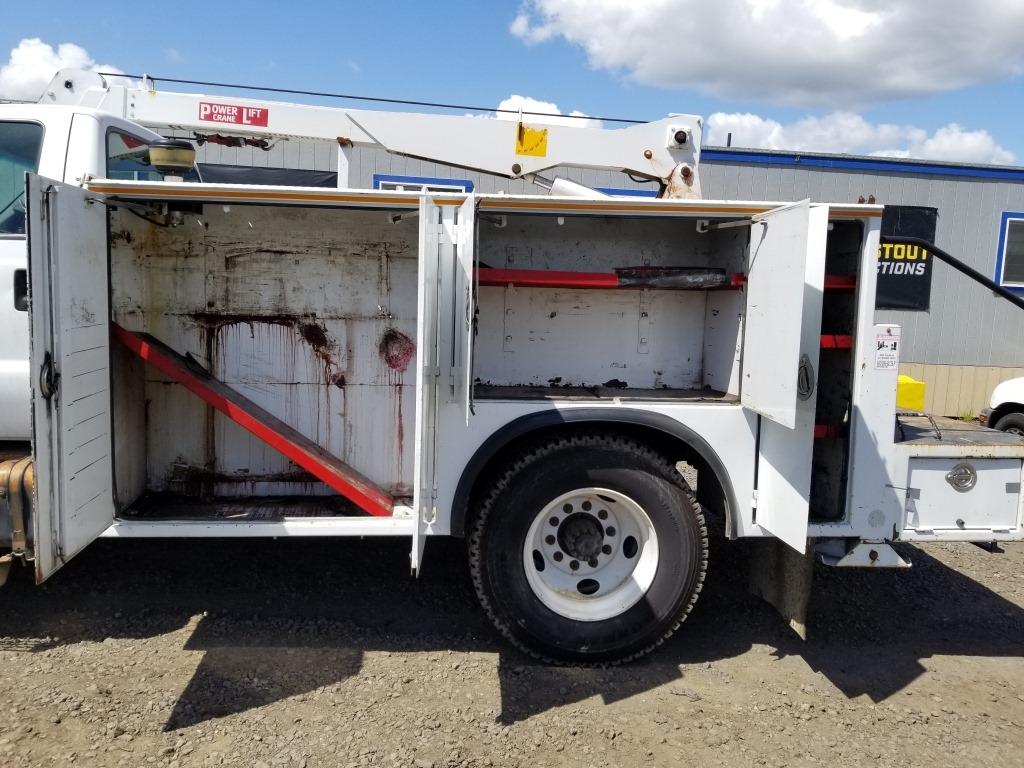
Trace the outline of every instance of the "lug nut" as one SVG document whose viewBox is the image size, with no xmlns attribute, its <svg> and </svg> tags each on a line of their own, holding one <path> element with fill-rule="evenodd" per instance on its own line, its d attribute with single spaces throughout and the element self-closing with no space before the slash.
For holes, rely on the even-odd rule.
<svg viewBox="0 0 1024 768">
<path fill-rule="evenodd" d="M 549 545 L 554 545 L 556 541 L 556 540 L 555 536 L 551 535 L 547 535 L 545 538 L 545 543 Z"/>
<path fill-rule="evenodd" d="M 556 551 L 553 555 L 553 559 L 557 562 L 561 562 L 563 559 L 563 553 L 559 551 Z"/>
<path fill-rule="evenodd" d="M 598 512 L 598 519 L 603 520 L 607 519 L 608 515 L 608 514 L 607 510 L 603 510 L 603 509 Z"/>
<path fill-rule="evenodd" d="M 575 571 L 576 570 L 581 566 L 577 560 L 572 560 L 569 564 L 570 568 Z"/>
<path fill-rule="evenodd" d="M 556 527 L 558 526 L 559 522 L 558 518 L 553 516 L 554 517 L 551 517 L 549 521 L 550 525 Z"/>
<path fill-rule="evenodd" d="M 611 554 L 612 550 L 611 546 L 607 544 L 606 544 L 602 546 L 602 553 L 606 555 L 607 555 Z"/>
<path fill-rule="evenodd" d="M 598 559 L 596 557 L 589 559 L 588 563 L 590 567 L 595 568 L 598 566 Z"/>
<path fill-rule="evenodd" d="M 608 526 L 606 529 L 606 534 L 609 536 L 615 536 L 616 532 L 616 530 L 614 526 Z"/>
</svg>

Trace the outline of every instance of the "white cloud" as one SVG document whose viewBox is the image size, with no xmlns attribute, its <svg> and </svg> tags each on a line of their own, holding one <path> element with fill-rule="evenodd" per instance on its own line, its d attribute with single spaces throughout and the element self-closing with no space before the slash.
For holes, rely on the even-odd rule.
<svg viewBox="0 0 1024 768">
<path fill-rule="evenodd" d="M 541 114 L 525 114 L 524 118 L 527 122 L 578 127 L 602 127 L 602 121 L 594 119 L 575 119 L 586 117 L 585 113 L 578 110 L 573 110 L 568 113 L 568 117 L 556 117 L 563 114 L 557 104 L 540 100 L 527 96 L 514 94 L 498 103 L 497 110 L 521 110 L 525 113 L 543 113 Z M 517 120 L 519 115 L 505 112 L 496 112 L 498 119 Z"/>
<path fill-rule="evenodd" d="M 724 146 L 731 132 L 733 147 L 860 154 L 980 163 L 1009 164 L 1015 161 L 1015 154 L 1002 147 L 986 130 L 967 130 L 953 122 L 931 134 L 919 127 L 884 123 L 871 123 L 858 114 L 838 111 L 820 117 L 810 116 L 786 124 L 751 113 L 715 113 L 708 118 L 704 140 L 707 144 Z"/>
<path fill-rule="evenodd" d="M 1024 70 L 1024 47 L 1020 42 L 1020 30 L 1024 28 L 1024 3 L 1019 0 L 905 0 L 899 3 L 888 0 L 525 0 L 509 31 L 530 46 L 559 37 L 585 50 L 592 67 L 613 71 L 648 85 L 694 88 L 723 97 L 760 99 L 807 105 L 848 108 L 885 100 L 947 91 L 982 82 L 1020 75 Z"/>
<path fill-rule="evenodd" d="M 84 69 L 93 71 L 123 73 L 119 68 L 105 64 L 98 65 L 85 49 L 73 43 L 61 43 L 55 48 L 38 38 L 25 38 L 11 51 L 7 63 L 0 66 L 0 99 L 31 101 L 36 101 L 57 71 L 64 68 Z"/>
</svg>

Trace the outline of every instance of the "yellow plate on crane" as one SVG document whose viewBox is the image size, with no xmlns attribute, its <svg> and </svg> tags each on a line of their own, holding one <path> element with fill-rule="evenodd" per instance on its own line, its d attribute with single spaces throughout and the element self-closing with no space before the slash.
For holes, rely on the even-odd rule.
<svg viewBox="0 0 1024 768">
<path fill-rule="evenodd" d="M 547 157 L 547 147 L 548 129 L 532 128 L 520 122 L 517 125 L 515 154 L 524 156 Z"/>
</svg>

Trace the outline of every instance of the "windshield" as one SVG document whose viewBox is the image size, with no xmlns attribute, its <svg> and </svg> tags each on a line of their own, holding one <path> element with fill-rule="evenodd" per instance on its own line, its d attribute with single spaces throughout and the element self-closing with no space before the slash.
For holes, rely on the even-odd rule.
<svg viewBox="0 0 1024 768">
<path fill-rule="evenodd" d="M 0 234 L 25 234 L 25 209 L 24 200 L 26 172 L 37 172 L 43 134 L 43 127 L 37 123 L 23 122 L 0 122 Z"/>
</svg>

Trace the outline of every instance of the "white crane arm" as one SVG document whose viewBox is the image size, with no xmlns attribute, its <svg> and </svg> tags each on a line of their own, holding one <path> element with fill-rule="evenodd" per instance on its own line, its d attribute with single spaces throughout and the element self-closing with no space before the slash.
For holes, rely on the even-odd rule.
<svg viewBox="0 0 1024 768">
<path fill-rule="evenodd" d="M 120 85 L 97 73 L 62 69 L 49 84 L 39 102 L 90 107 L 110 112 L 146 126 L 162 126 L 202 133 L 218 133 L 275 139 L 308 139 L 338 142 L 341 147 L 360 146 L 379 147 L 393 153 L 511 178 L 530 176 L 557 166 L 617 170 L 664 183 L 667 197 L 700 197 L 698 169 L 702 122 L 697 116 L 677 115 L 657 121 L 615 129 L 542 123 L 542 117 L 509 120 L 467 115 L 462 116 L 346 109 L 231 97 L 161 91 L 145 80 L 142 87 Z"/>
</svg>

